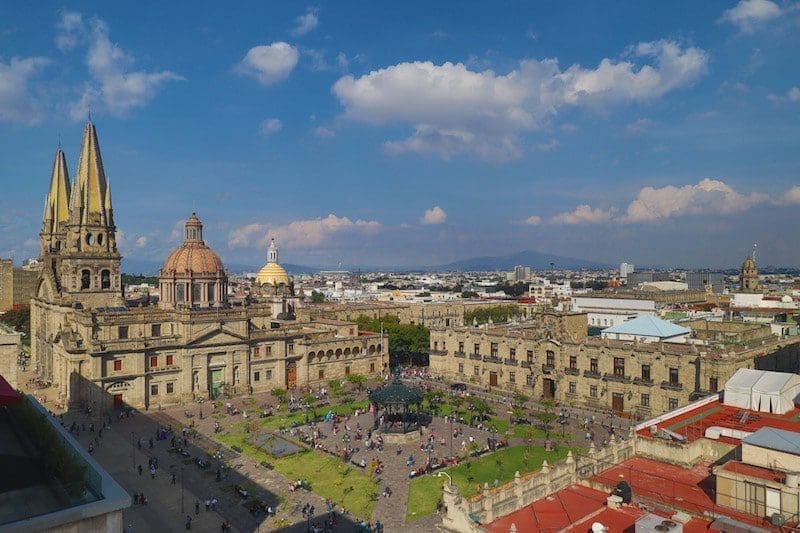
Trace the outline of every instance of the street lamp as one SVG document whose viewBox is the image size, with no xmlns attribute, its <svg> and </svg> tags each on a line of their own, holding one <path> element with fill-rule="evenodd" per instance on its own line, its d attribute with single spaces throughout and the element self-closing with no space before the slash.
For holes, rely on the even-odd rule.
<svg viewBox="0 0 800 533">
<path fill-rule="evenodd" d="M 135 454 L 134 437 L 134 433 L 135 432 L 131 431 L 131 437 L 132 457 L 132 465 L 134 470 L 136 469 Z"/>
</svg>

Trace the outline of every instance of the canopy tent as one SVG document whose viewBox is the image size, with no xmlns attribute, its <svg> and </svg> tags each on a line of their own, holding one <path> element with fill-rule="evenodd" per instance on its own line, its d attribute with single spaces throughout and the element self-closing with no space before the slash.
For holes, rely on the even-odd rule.
<svg viewBox="0 0 800 533">
<path fill-rule="evenodd" d="M 794 401 L 800 392 L 800 376 L 795 374 L 747 369 L 739 369 L 725 385 L 724 404 L 756 411 L 783 414 L 794 408 Z"/>
</svg>

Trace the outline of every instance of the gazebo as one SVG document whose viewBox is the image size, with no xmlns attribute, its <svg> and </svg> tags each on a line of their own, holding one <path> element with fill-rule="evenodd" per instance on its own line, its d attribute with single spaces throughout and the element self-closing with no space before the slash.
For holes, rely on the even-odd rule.
<svg viewBox="0 0 800 533">
<path fill-rule="evenodd" d="M 377 406 L 375 413 L 375 425 L 383 434 L 406 434 L 418 430 L 420 426 L 420 417 L 423 395 L 420 390 L 407 386 L 396 378 L 391 384 L 370 393 L 370 401 Z M 378 428 L 381 417 L 383 422 L 382 427 Z M 411 406 L 416 406 L 412 411 Z"/>
</svg>

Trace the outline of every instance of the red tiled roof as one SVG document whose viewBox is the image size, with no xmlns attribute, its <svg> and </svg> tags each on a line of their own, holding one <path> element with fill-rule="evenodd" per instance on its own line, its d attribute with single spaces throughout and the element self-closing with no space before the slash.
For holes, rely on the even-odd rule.
<svg viewBox="0 0 800 533">
<path fill-rule="evenodd" d="M 732 460 L 727 462 L 723 467 L 724 470 L 743 475 L 780 483 L 784 483 L 785 479 L 785 473 L 765 468 L 747 464 Z"/>
</svg>

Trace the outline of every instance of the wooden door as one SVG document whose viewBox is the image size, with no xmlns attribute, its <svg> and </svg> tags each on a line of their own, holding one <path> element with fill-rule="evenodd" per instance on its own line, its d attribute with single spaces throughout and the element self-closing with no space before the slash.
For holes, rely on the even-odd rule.
<svg viewBox="0 0 800 533">
<path fill-rule="evenodd" d="M 555 394 L 555 384 L 554 380 L 546 377 L 543 381 L 543 399 L 553 399 Z"/>
<path fill-rule="evenodd" d="M 490 372 L 490 386 L 494 387 L 497 386 L 498 382 L 498 377 L 497 372 Z"/>
<path fill-rule="evenodd" d="M 286 379 L 287 389 L 292 389 L 296 388 L 297 373 L 296 366 L 294 362 L 287 364 L 286 373 Z"/>
<path fill-rule="evenodd" d="M 624 398 L 623 393 L 612 393 L 612 410 L 619 413 L 624 411 Z"/>
<path fill-rule="evenodd" d="M 120 392 L 120 394 L 114 394 L 113 399 L 113 405 L 114 409 L 118 409 L 122 408 L 124 404 L 123 400 L 123 396 Z"/>
</svg>

